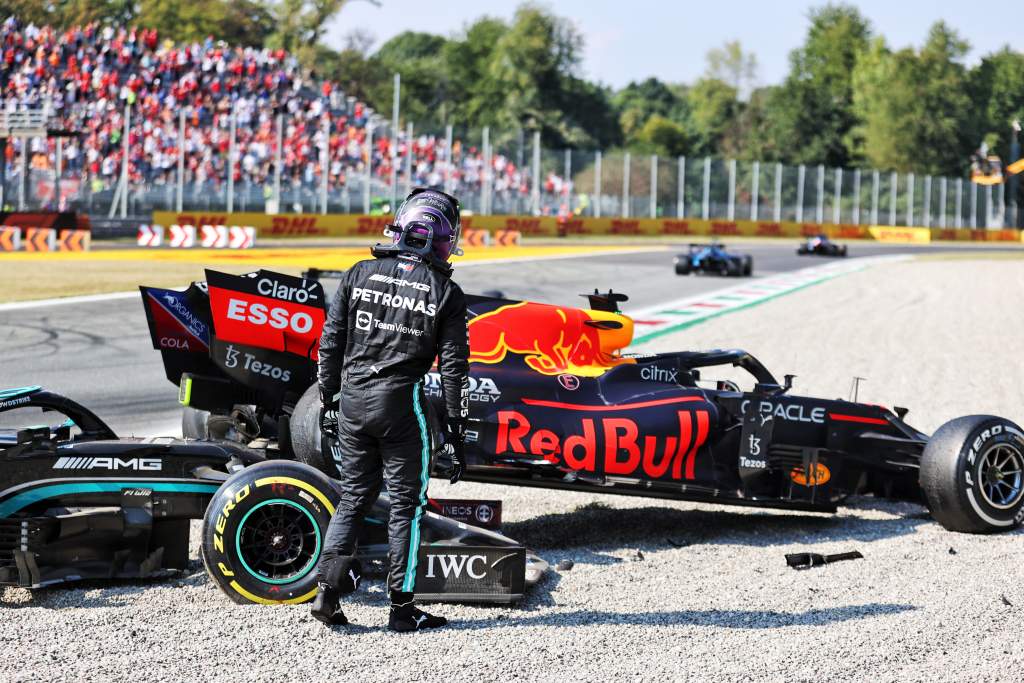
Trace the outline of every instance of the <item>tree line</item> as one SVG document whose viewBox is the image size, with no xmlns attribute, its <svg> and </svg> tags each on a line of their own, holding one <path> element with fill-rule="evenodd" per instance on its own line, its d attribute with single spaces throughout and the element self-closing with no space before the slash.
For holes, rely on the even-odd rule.
<svg viewBox="0 0 1024 683">
<path fill-rule="evenodd" d="M 314 76 L 331 79 L 387 117 L 391 113 L 394 72 L 401 73 L 401 115 L 423 129 L 492 127 L 492 138 L 539 131 L 546 146 L 581 148 L 622 148 L 667 156 L 714 156 L 788 163 L 870 168 L 939 175 L 964 175 L 973 151 L 983 142 L 1007 161 L 1013 119 L 1024 119 L 1024 54 L 1003 46 L 988 53 L 974 67 L 965 65 L 969 44 L 944 22 L 935 22 L 919 47 L 894 48 L 853 5 L 829 4 L 809 10 L 806 37 L 790 54 L 788 74 L 780 84 L 758 85 L 755 58 L 734 41 L 708 53 L 704 75 L 688 84 L 665 82 L 653 77 L 616 90 L 581 76 L 584 37 L 571 21 L 535 4 L 522 4 L 509 21 L 484 16 L 449 36 L 407 31 L 376 47 L 366 31 L 351 30 L 339 46 L 325 43 L 326 26 L 350 0 L 207 0 L 197 3 L 163 0 L 0 0 L 0 14 L 61 26 L 96 20 L 158 29 L 163 37 L 189 42 L 213 36 L 230 44 L 288 48 Z"/>
</svg>

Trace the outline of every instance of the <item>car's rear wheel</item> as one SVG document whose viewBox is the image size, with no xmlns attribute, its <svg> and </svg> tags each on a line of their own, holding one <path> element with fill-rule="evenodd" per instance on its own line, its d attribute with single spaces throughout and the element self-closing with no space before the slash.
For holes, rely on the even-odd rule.
<svg viewBox="0 0 1024 683">
<path fill-rule="evenodd" d="M 202 556 L 208 575 L 236 603 L 293 604 L 311 600 L 316 590 L 316 566 L 323 548 L 324 536 L 337 502 L 337 496 L 324 474 L 304 465 L 280 461 L 267 461 L 249 467 L 230 477 L 218 490 L 207 509 L 202 528 Z"/>
<path fill-rule="evenodd" d="M 748 255 L 743 258 L 743 264 L 742 275 L 748 277 L 752 275 L 753 267 L 753 261 L 752 257 Z"/>
<path fill-rule="evenodd" d="M 954 419 L 943 425 L 928 442 L 921 460 L 920 482 L 932 516 L 949 530 L 972 533 L 979 533 L 1009 530 L 1024 522 L 1024 431 L 1013 422 L 996 416 L 976 415 Z"/>
<path fill-rule="evenodd" d="M 330 477 L 338 478 L 339 474 L 337 466 L 332 458 L 322 452 L 319 413 L 321 404 L 318 384 L 313 384 L 303 394 L 295 406 L 289 424 L 290 428 L 291 448 L 297 461 L 310 465 Z"/>
</svg>

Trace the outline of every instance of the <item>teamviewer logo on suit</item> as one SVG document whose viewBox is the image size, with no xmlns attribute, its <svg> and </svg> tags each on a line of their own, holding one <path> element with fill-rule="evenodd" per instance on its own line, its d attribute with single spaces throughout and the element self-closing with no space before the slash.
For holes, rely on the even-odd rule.
<svg viewBox="0 0 1024 683">
<path fill-rule="evenodd" d="M 357 311 L 356 320 L 356 329 L 370 332 L 373 319 L 371 313 L 367 311 Z"/>
</svg>

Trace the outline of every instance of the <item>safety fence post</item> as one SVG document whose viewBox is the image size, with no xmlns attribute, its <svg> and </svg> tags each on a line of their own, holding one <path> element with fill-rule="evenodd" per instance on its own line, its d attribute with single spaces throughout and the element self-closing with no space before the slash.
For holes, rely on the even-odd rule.
<svg viewBox="0 0 1024 683">
<path fill-rule="evenodd" d="M 824 191 L 825 169 L 824 164 L 819 164 L 818 168 L 816 192 L 816 223 L 822 224 L 824 220 Z"/>
<path fill-rule="evenodd" d="M 889 225 L 895 225 L 896 222 L 898 187 L 898 176 L 896 172 L 891 173 L 890 192 L 890 200 Z"/>
<path fill-rule="evenodd" d="M 754 221 L 758 221 L 759 197 L 759 181 L 760 165 L 758 161 L 754 161 L 752 168 L 751 193 L 750 220 Z"/>
<path fill-rule="evenodd" d="M 541 211 L 540 206 L 540 163 L 541 159 L 540 140 L 540 131 L 535 131 L 533 137 L 532 184 L 532 209 L 534 215 L 539 215 Z"/>
<path fill-rule="evenodd" d="M 930 175 L 925 177 L 924 186 L 924 198 L 923 217 L 924 227 L 931 227 L 931 185 L 932 179 Z"/>
<path fill-rule="evenodd" d="M 236 141 L 236 128 L 237 120 L 235 108 L 233 104 L 229 116 L 229 141 L 228 154 L 227 177 L 227 212 L 232 214 L 234 205 L 234 180 L 236 157 L 235 151 Z"/>
<path fill-rule="evenodd" d="M 915 190 L 915 177 L 914 173 L 908 173 L 908 189 L 907 212 L 907 219 L 906 226 L 914 226 L 914 212 Z"/>
<path fill-rule="evenodd" d="M 940 180 L 940 228 L 947 228 L 947 203 L 948 189 L 947 191 L 948 180 L 944 175 Z"/>
<path fill-rule="evenodd" d="M 651 155 L 650 180 L 649 218 L 657 218 L 657 169 L 658 159 L 657 155 Z"/>
<path fill-rule="evenodd" d="M 796 222 L 801 223 L 803 222 L 804 188 L 806 176 L 806 167 L 802 163 L 798 168 L 798 181 L 795 216 Z"/>
<path fill-rule="evenodd" d="M 833 224 L 837 224 L 841 223 L 841 208 L 842 186 L 842 169 L 837 167 L 834 171 L 834 186 L 833 209 Z"/>
<path fill-rule="evenodd" d="M 676 214 L 677 218 L 684 218 L 686 213 L 685 196 L 685 180 L 686 160 L 685 156 L 679 156 L 677 160 L 677 209 Z"/>
<path fill-rule="evenodd" d="M 598 149 L 595 154 L 594 179 L 594 192 L 593 213 L 594 217 L 601 217 L 602 187 L 602 152 Z"/>
<path fill-rule="evenodd" d="M 858 168 L 854 170 L 854 177 L 853 182 L 854 186 L 853 191 L 855 201 L 853 205 L 852 222 L 855 226 L 860 224 L 861 194 L 861 169 Z"/>
<path fill-rule="evenodd" d="M 702 217 L 705 221 L 709 218 L 710 210 L 710 190 L 711 168 L 711 158 L 706 156 L 704 160 L 703 179 Z"/>
<path fill-rule="evenodd" d="M 622 217 L 630 217 L 630 178 L 631 156 L 627 151 L 624 156 L 623 186 L 622 189 Z"/>
<path fill-rule="evenodd" d="M 396 72 L 393 77 L 393 99 L 390 148 L 390 161 L 391 169 L 390 180 L 391 202 L 391 207 L 397 207 L 398 198 L 397 175 L 397 140 L 399 128 L 400 98 L 401 80 L 400 73 Z"/>
<path fill-rule="evenodd" d="M 727 218 L 731 221 L 735 220 L 735 206 L 736 172 L 736 159 L 731 159 L 728 163 L 728 181 Z"/>
<path fill-rule="evenodd" d="M 573 205 L 572 168 L 572 152 L 571 148 L 567 148 L 564 153 L 564 158 L 563 187 L 566 193 L 566 208 L 571 216 L 573 209 Z"/>
</svg>

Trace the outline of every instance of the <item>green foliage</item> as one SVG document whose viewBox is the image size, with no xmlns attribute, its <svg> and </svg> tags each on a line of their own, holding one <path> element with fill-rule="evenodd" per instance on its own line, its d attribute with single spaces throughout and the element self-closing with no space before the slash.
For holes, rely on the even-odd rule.
<svg viewBox="0 0 1024 683">
<path fill-rule="evenodd" d="M 734 40 L 708 52 L 705 75 L 693 84 L 668 83 L 652 77 L 634 82 L 615 92 L 580 75 L 584 39 L 571 22 L 543 6 L 522 3 L 511 20 L 481 16 L 450 37 L 406 31 L 371 51 L 372 39 L 356 30 L 340 44 L 325 44 L 325 28 L 350 0 L 206 0 L 202 3 L 177 0 L 0 0 L 0 15 L 61 27 L 91 22 L 155 27 L 163 37 L 189 42 L 213 36 L 230 44 L 286 48 L 298 57 L 312 78 L 329 78 L 388 118 L 392 107 L 394 73 L 401 73 L 401 119 L 415 122 L 417 129 L 438 131 L 449 124 L 464 132 L 490 125 L 492 142 L 500 146 L 522 134 L 539 131 L 546 147 L 615 148 L 663 157 L 708 155 L 739 159 L 835 166 L 870 165 L 884 170 L 964 174 L 971 153 L 983 139 L 1008 162 L 1011 121 L 1024 118 L 1024 54 L 1007 48 L 986 55 L 970 70 L 964 64 L 967 45 L 943 22 L 933 26 L 920 49 L 891 50 L 854 6 L 830 3 L 811 10 L 804 42 L 790 53 L 790 68 L 782 84 L 756 88 L 757 59 Z"/>
<path fill-rule="evenodd" d="M 830 4 L 810 12 L 811 24 L 804 45 L 790 53 L 790 73 L 781 87 L 773 91 L 765 105 L 766 124 L 763 132 L 770 140 L 769 147 L 776 152 L 776 159 L 791 163 L 824 163 L 831 166 L 847 165 L 852 160 L 848 152 L 850 131 L 857 122 L 852 110 L 853 98 L 852 74 L 859 56 L 867 49 L 871 31 L 869 24 L 853 6 Z"/>
<path fill-rule="evenodd" d="M 967 72 L 961 62 L 968 49 L 968 45 L 943 23 L 938 21 L 931 29 L 926 43 L 918 53 L 910 48 L 891 53 L 881 39 L 875 41 L 856 68 L 854 79 L 854 110 L 861 122 L 855 131 L 856 151 L 877 168 L 933 174 L 955 174 L 962 168 L 972 149 L 970 117 L 973 107 L 967 92 Z"/>
<path fill-rule="evenodd" d="M 201 3 L 182 2 L 178 0 L 141 0 L 138 4 L 138 13 L 134 20 L 138 25 L 157 29 L 161 36 L 183 42 L 201 41 L 211 36 L 233 45 L 245 45 L 262 46 L 274 29 L 274 19 L 269 9 L 257 0 L 211 0 Z"/>
<path fill-rule="evenodd" d="M 640 149 L 664 157 L 674 157 L 685 154 L 689 151 L 690 145 L 689 137 L 684 127 L 680 124 L 655 113 L 648 119 L 636 137 Z"/>
<path fill-rule="evenodd" d="M 1004 160 L 1011 161 L 1009 154 L 1010 127 L 1014 120 L 1024 121 L 1024 54 L 1011 51 L 1008 47 L 983 58 L 978 66 L 969 75 L 969 87 L 975 123 L 973 140 L 975 144 L 984 139 Z"/>
</svg>

